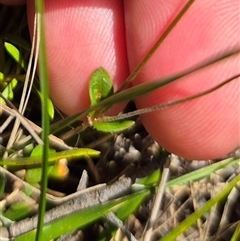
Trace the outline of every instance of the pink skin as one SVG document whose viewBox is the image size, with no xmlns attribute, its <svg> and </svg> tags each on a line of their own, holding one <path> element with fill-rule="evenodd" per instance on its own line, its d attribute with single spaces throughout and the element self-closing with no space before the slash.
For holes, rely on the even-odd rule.
<svg viewBox="0 0 240 241">
<path fill-rule="evenodd" d="M 100 66 L 106 68 L 114 80 L 115 90 L 121 85 L 129 73 L 140 61 L 186 1 L 166 1 L 152 0 L 150 5 L 149 1 L 127 0 L 123 2 L 108 0 L 63 1 L 47 0 L 46 5 L 46 29 L 48 61 L 49 65 L 51 95 L 54 102 L 61 110 L 68 114 L 72 114 L 89 106 L 88 89 L 88 80 L 93 70 Z M 163 110 L 142 116 L 142 121 L 152 137 L 161 145 L 170 151 L 188 159 L 211 159 L 220 157 L 230 152 L 240 144 L 240 83 L 237 79 L 213 93 L 199 99 Z M 134 85 L 160 78 L 184 69 L 208 57 L 230 48 L 240 46 L 239 30 L 239 1 L 218 0 L 202 0 L 196 1 L 177 26 L 171 33 L 144 68 L 133 84 Z M 227 78 L 240 72 L 239 55 L 230 59 L 193 74 L 147 96 L 136 100 L 137 107 L 142 108 L 185 97 L 207 89 L 223 81 Z M 32 27 L 33 9 L 33 0 L 28 0 L 29 23 Z"/>
</svg>

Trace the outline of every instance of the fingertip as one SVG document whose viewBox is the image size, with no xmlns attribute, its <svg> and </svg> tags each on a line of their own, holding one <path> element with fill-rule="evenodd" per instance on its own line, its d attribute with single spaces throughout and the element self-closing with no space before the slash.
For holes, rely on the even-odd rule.
<svg viewBox="0 0 240 241">
<path fill-rule="evenodd" d="M 235 91 L 236 89 L 240 90 L 240 79 L 236 79 L 231 84 L 208 95 L 198 99 L 162 110 L 141 117 L 143 123 L 150 134 L 159 144 L 169 151 L 189 160 L 203 160 L 220 158 L 231 152 L 240 145 L 240 106 L 239 92 Z M 153 105 L 154 101 L 152 98 L 144 100 L 151 106 Z"/>
<path fill-rule="evenodd" d="M 217 158 L 230 152 L 240 144 L 240 124 L 239 101 L 240 85 L 238 79 L 227 86 L 206 97 L 164 110 L 142 116 L 142 121 L 152 137 L 161 145 L 170 151 L 188 159 L 210 159 Z M 132 84 L 135 85 L 168 76 L 185 69 L 224 51 L 240 45 L 238 21 L 239 12 L 238 1 L 209 1 L 195 2 L 155 53 Z M 127 29 L 127 41 L 131 47 L 127 50 L 130 57 L 130 66 L 133 70 L 146 54 L 169 24 L 182 6 L 182 1 L 175 2 L 169 1 L 156 1 L 151 5 L 132 0 L 126 4 L 127 10 L 126 18 L 130 25 L 135 27 L 131 33 L 131 28 Z M 139 109 L 186 97 L 200 92 L 212 87 L 239 72 L 239 56 L 215 65 L 202 71 L 182 79 L 171 85 L 137 100 L 136 104 Z"/>
<path fill-rule="evenodd" d="M 119 88 L 126 77 L 128 73 L 128 66 L 126 54 L 125 35 L 122 4 L 120 1 L 113 1 L 105 0 L 100 2 L 96 0 L 86 1 L 77 1 L 73 0 L 67 1 L 60 1 L 48 0 L 45 6 L 45 29 L 50 85 L 51 97 L 56 106 L 68 115 L 73 114 L 89 107 L 89 102 L 88 85 L 90 76 L 95 69 L 102 67 L 107 70 L 114 81 L 114 86 L 115 90 Z M 29 12 L 33 20 L 33 3 L 29 0 Z"/>
</svg>

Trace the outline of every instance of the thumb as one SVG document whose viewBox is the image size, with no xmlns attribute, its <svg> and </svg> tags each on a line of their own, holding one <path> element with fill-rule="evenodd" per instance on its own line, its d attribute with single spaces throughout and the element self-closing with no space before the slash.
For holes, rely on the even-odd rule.
<svg viewBox="0 0 240 241">
<path fill-rule="evenodd" d="M 144 115 L 141 118 L 150 135 L 161 145 L 172 152 L 189 159 L 210 159 L 217 158 L 230 152 L 240 144 L 240 83 L 238 79 L 209 95 L 171 108 Z M 211 1 L 203 0 L 194 2 L 190 8 L 143 69 L 133 84 L 135 85 L 169 75 L 185 69 L 203 60 L 240 45 L 239 32 L 239 1 L 217 0 Z M 183 1 L 152 1 L 150 5 L 145 1 L 125 1 L 125 10 L 129 63 L 132 70 L 139 63 L 183 6 Z M 172 84 L 142 98 L 136 100 L 137 108 L 143 108 L 183 98 L 206 90 L 216 85 L 240 71 L 239 58 L 238 56 L 214 65 L 183 78 Z"/>
</svg>

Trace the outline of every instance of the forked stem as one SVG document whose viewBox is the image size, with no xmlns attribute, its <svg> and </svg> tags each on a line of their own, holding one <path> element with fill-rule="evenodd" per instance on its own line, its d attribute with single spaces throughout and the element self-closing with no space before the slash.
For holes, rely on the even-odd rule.
<svg viewBox="0 0 240 241">
<path fill-rule="evenodd" d="M 238 77 L 240 77 L 240 73 L 239 73 L 215 86 L 207 90 L 196 94 L 185 98 L 180 100 L 172 101 L 162 104 L 151 107 L 141 109 L 127 113 L 116 116 L 108 116 L 94 119 L 96 120 L 94 121 L 101 122 L 110 122 L 122 120 L 139 115 L 148 113 L 164 109 L 168 107 L 174 106 L 189 101 L 196 99 L 211 93 L 212 92 L 222 87 L 232 81 Z"/>
</svg>

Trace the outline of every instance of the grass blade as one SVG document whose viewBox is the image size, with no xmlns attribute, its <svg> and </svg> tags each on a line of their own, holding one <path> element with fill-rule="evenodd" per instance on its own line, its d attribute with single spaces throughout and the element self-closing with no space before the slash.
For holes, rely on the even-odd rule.
<svg viewBox="0 0 240 241">
<path fill-rule="evenodd" d="M 234 233 L 233 236 L 232 236 L 230 241 L 237 241 L 239 239 L 240 235 L 240 221 L 239 221 Z"/>
<path fill-rule="evenodd" d="M 46 196 L 48 179 L 47 175 L 48 171 L 48 158 L 49 140 L 48 135 L 49 137 L 49 131 L 50 127 L 48 111 L 48 100 L 49 96 L 48 77 L 47 65 L 46 48 L 45 40 L 44 23 L 44 14 L 43 16 L 44 8 L 44 4 L 42 0 L 36 0 L 35 3 L 36 12 L 38 20 L 37 22 L 38 32 L 40 40 L 39 64 L 40 88 L 41 86 L 42 100 L 41 104 L 42 110 L 42 128 L 43 130 L 42 135 L 42 139 L 44 143 L 43 149 L 42 164 L 41 187 L 40 201 L 39 208 L 39 212 L 38 225 L 36 235 L 36 241 L 42 241 L 42 229 L 44 222 L 44 216 L 46 208 Z"/>
<path fill-rule="evenodd" d="M 81 210 L 71 214 L 55 220 L 52 222 L 44 225 L 43 229 L 43 233 L 41 241 L 48 241 L 58 237 L 69 232 L 73 231 L 77 229 L 83 228 L 87 225 L 98 220 L 106 215 L 110 212 L 114 211 L 119 210 L 119 208 L 123 207 L 120 212 L 124 217 L 126 213 L 125 210 L 127 204 L 138 201 L 143 201 L 152 193 L 148 190 L 144 190 L 144 191 L 132 194 L 125 197 L 110 201 L 105 203 Z M 15 241 L 26 241 L 33 240 L 36 234 L 36 230 L 33 230 L 20 236 L 14 238 Z"/>
<path fill-rule="evenodd" d="M 87 157 L 91 156 L 92 157 L 99 157 L 97 156 L 101 153 L 100 152 L 92 149 L 86 148 L 79 148 L 77 149 L 67 150 L 59 152 L 53 152 L 49 153 L 48 159 L 47 159 L 49 164 L 53 164 L 57 161 L 64 158 L 69 159 Z M 9 158 L 4 159 L 0 159 L 0 165 L 15 166 L 40 165 L 42 164 L 42 155 L 37 155 L 39 156 L 34 156 L 26 157 L 15 159 L 7 159 Z"/>
<path fill-rule="evenodd" d="M 230 158 L 223 161 L 218 162 L 191 172 L 187 174 L 174 179 L 166 183 L 166 187 L 171 187 L 175 185 L 187 184 L 185 183 L 187 183 L 196 181 L 208 176 L 212 173 L 222 168 L 223 168 L 237 164 L 240 162 L 240 158 L 234 160 L 233 158 Z"/>
</svg>

